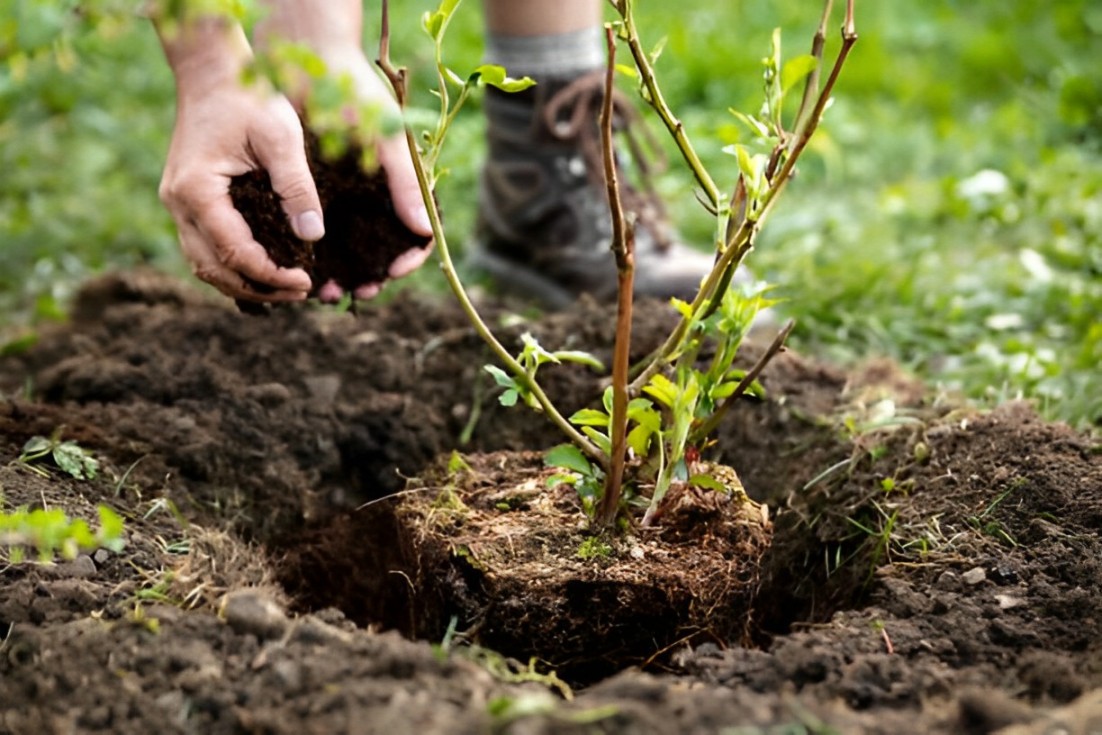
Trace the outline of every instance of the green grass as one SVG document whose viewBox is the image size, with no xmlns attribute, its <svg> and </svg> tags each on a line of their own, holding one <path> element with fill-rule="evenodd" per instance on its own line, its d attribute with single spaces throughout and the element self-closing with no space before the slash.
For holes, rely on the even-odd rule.
<svg viewBox="0 0 1102 735">
<path fill-rule="evenodd" d="M 1102 9 L 1087 0 L 1073 0 L 1050 7 L 1022 0 L 858 2 L 859 40 L 813 151 L 764 232 L 750 261 L 758 275 L 778 285 L 799 325 L 793 341 L 801 348 L 842 362 L 887 353 L 930 380 L 987 402 L 1023 395 L 1037 398 L 1047 415 L 1085 425 L 1102 425 L 1102 246 L 1102 84 L 1094 69 L 1102 36 Z M 149 261 L 184 273 L 169 220 L 156 199 L 156 186 L 171 126 L 173 89 L 151 31 L 141 20 L 74 36 L 75 67 L 59 69 L 54 38 L 67 19 L 54 4 L 15 0 L 13 17 L 0 22 L 0 309 L 9 325 L 56 317 L 73 284 L 102 267 Z M 717 180 L 728 187 L 738 168 L 720 149 L 741 135 L 727 107 L 757 111 L 761 64 L 773 26 L 783 26 L 787 56 L 806 52 L 817 9 L 797 0 L 727 3 L 687 0 L 678 4 L 642 2 L 639 24 L 649 43 L 669 37 L 658 67 L 660 83 Z M 474 220 L 473 192 L 483 145 L 480 115 L 475 104 L 452 131 L 441 193 L 454 243 L 460 248 Z M 413 68 L 418 105 L 431 106 L 427 68 L 431 46 L 420 34 L 418 18 L 431 2 L 395 3 L 395 57 Z M 688 240 L 706 244 L 712 224 L 693 199 L 690 179 L 676 167 L 659 182 Z M 478 64 L 481 55 L 480 6 L 469 1 L 452 28 L 449 62 L 461 72 Z M 416 288 L 441 288 L 431 266 L 411 281 Z M 42 50 L 19 76 L 17 50 Z"/>
</svg>

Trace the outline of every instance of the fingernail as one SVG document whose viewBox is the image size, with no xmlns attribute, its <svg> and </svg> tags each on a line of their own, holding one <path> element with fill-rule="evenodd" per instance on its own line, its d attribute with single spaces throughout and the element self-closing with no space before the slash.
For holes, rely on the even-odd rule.
<svg viewBox="0 0 1102 735">
<path fill-rule="evenodd" d="M 414 230 L 420 233 L 427 235 L 432 234 L 432 224 L 426 208 L 422 206 L 415 210 L 413 214 Z"/>
<path fill-rule="evenodd" d="M 321 216 L 315 211 L 311 210 L 296 215 L 292 220 L 292 227 L 297 237 L 303 240 L 313 242 L 322 239 L 325 233 L 324 225 Z"/>
</svg>

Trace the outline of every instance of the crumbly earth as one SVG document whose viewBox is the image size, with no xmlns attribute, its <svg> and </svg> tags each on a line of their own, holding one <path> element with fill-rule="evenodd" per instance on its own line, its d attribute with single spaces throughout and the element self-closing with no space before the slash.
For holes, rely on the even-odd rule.
<svg viewBox="0 0 1102 735">
<path fill-rule="evenodd" d="M 154 273 L 129 273 L 103 277 L 81 291 L 70 323 L 43 334 L 30 351 L 0 357 L 0 491 L 5 506 L 56 507 L 91 520 L 103 502 L 127 517 L 127 548 L 117 555 L 101 549 L 67 563 L 0 567 L 0 733 L 456 733 L 1095 733 L 1102 719 L 1102 459 L 1095 438 L 1040 419 L 1023 403 L 981 413 L 929 392 L 884 362 L 845 372 L 787 352 L 764 373 L 766 400 L 746 403 L 728 419 L 709 458 L 734 466 L 750 494 L 770 507 L 774 534 L 761 566 L 749 640 L 716 640 L 673 646 L 659 669 L 628 665 L 565 698 L 566 687 L 542 662 L 513 661 L 525 652 L 465 645 L 464 628 L 439 640 L 413 641 L 363 616 L 417 578 L 391 573 L 384 526 L 369 544 L 370 523 L 345 536 L 346 562 L 334 558 L 340 524 L 385 503 L 361 504 L 394 493 L 457 447 L 479 468 L 491 451 L 508 457 L 549 446 L 557 437 L 539 416 L 497 405 L 483 346 L 453 306 L 407 295 L 354 317 L 309 307 L 275 309 L 268 319 L 251 319 Z M 584 301 L 565 313 L 510 321 L 508 341 L 527 329 L 552 348 L 586 348 L 607 359 L 612 337 L 606 309 Z M 25 440 L 57 431 L 92 451 L 103 463 L 97 480 L 79 482 L 44 464 L 45 478 L 17 460 Z M 550 393 L 570 411 L 599 395 L 601 377 L 573 367 L 547 366 L 542 373 Z M 638 355 L 655 346 L 670 319 L 667 306 L 642 303 L 636 326 Z M 350 575 L 377 582 L 352 587 L 367 606 L 347 594 Z M 508 304 L 489 304 L 496 317 L 509 315 Z"/>
<path fill-rule="evenodd" d="M 430 240 L 409 230 L 397 216 L 390 197 L 384 169 L 366 172 L 361 165 L 361 151 L 354 146 L 332 161 L 323 157 L 317 136 L 306 132 L 306 153 L 323 209 L 326 233 L 317 243 L 307 243 L 296 238 L 266 171 L 258 170 L 232 178 L 230 192 L 236 208 L 241 212 L 257 241 L 263 245 L 276 265 L 307 270 L 316 289 L 333 280 L 346 291 L 387 280 L 389 266 L 396 257 L 411 249 L 428 247 Z"/>
</svg>

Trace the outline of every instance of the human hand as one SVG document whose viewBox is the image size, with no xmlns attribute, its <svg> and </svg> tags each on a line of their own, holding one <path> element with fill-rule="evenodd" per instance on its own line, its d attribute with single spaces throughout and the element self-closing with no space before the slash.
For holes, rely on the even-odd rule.
<svg viewBox="0 0 1102 735">
<path fill-rule="evenodd" d="M 214 20 L 183 29 L 165 40 L 165 49 L 177 81 L 177 118 L 159 193 L 177 224 L 182 250 L 196 275 L 230 297 L 251 301 L 292 301 L 304 299 L 312 288 L 309 276 L 301 269 L 279 268 L 253 237 L 242 215 L 234 207 L 228 190 L 233 177 L 261 167 L 266 170 L 298 237 L 311 241 L 321 239 L 324 229 L 318 195 L 306 161 L 301 124 L 289 100 L 262 85 L 245 86 L 240 73 L 251 52 L 239 28 Z"/>
<path fill-rule="evenodd" d="M 395 214 L 410 231 L 425 238 L 432 238 L 432 227 L 421 194 L 404 134 L 371 140 L 356 140 L 360 145 L 374 145 L 378 163 L 385 175 Z M 328 46 L 321 55 L 327 66 L 327 73 L 333 76 L 346 76 L 351 80 L 357 106 L 381 106 L 384 114 L 399 118 L 399 109 L 389 90 L 374 71 L 363 52 L 357 47 Z M 428 246 L 412 248 L 394 258 L 383 281 L 360 284 L 351 289 L 357 299 L 369 299 L 378 294 L 386 280 L 404 277 L 420 267 L 431 253 L 431 242 Z M 318 296 L 323 301 L 331 302 L 341 298 L 343 290 L 335 281 L 319 285 Z M 309 92 L 307 84 L 291 97 L 301 109 Z M 347 120 L 354 126 L 356 109 L 345 109 Z"/>
<path fill-rule="evenodd" d="M 229 196 L 231 178 L 257 168 L 265 169 L 298 238 L 313 242 L 323 237 L 324 229 L 317 192 L 306 161 L 301 127 L 296 113 L 284 97 L 231 87 L 213 91 L 180 110 L 159 194 L 176 221 L 181 247 L 196 276 L 233 298 L 254 301 L 292 301 L 304 299 L 312 287 L 310 278 L 302 268 L 279 268 L 255 239 Z"/>
<path fill-rule="evenodd" d="M 265 170 L 297 237 L 307 241 L 320 240 L 325 231 L 317 191 L 307 163 L 299 117 L 290 101 L 261 84 L 244 85 L 241 73 L 252 53 L 240 27 L 221 18 L 204 18 L 162 35 L 165 51 L 177 81 L 177 120 L 159 193 L 177 223 L 182 249 L 197 276 L 233 298 L 254 301 L 287 301 L 304 299 L 313 288 L 308 275 L 300 268 L 279 268 L 255 239 L 241 214 L 235 209 L 229 191 L 232 178 L 253 170 Z M 386 172 L 396 214 L 414 232 L 428 238 L 432 232 L 403 136 L 377 141 L 377 158 Z M 360 49 L 348 43 L 323 44 L 325 60 L 334 74 L 350 74 L 359 100 L 397 107 L 385 86 L 375 74 Z M 387 271 L 393 279 L 409 274 L 426 260 L 430 248 L 420 246 L 398 256 Z M 316 284 L 318 296 L 329 302 L 340 298 L 343 290 L 334 283 Z M 357 298 L 371 298 L 379 292 L 383 283 L 367 283 L 352 289 Z"/>
</svg>

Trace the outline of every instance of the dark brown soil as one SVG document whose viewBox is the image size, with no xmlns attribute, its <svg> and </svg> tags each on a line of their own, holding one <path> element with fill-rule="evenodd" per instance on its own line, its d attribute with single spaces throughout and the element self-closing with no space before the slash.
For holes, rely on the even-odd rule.
<svg viewBox="0 0 1102 735">
<path fill-rule="evenodd" d="M 231 182 L 230 193 L 236 207 L 243 215 L 257 241 L 265 247 L 274 262 L 281 267 L 302 268 L 310 275 L 316 290 L 332 279 L 347 292 L 363 285 L 382 282 L 387 279 L 389 267 L 396 257 L 411 249 L 426 247 L 431 240 L 409 230 L 396 215 L 389 193 L 385 171 L 381 168 L 369 173 L 361 165 L 361 150 L 353 145 L 335 161 L 321 156 L 318 137 L 308 132 L 306 138 L 307 158 L 316 183 L 323 210 L 326 233 L 317 243 L 308 243 L 296 238 L 266 171 L 258 170 L 236 177 Z"/>
<path fill-rule="evenodd" d="M 786 352 L 763 375 L 768 400 L 744 403 L 723 428 L 712 458 L 734 466 L 751 496 L 768 505 L 774 526 L 746 631 L 673 645 L 649 672 L 637 672 L 638 656 L 604 660 L 615 673 L 564 700 L 563 685 L 541 665 L 508 660 L 533 653 L 554 661 L 536 625 L 525 642 L 491 637 L 457 597 L 443 598 L 435 620 L 457 619 L 455 634 L 417 642 L 377 628 L 410 629 L 426 608 L 409 605 L 408 587 L 429 581 L 395 564 L 403 557 L 394 526 L 369 520 L 392 500 L 360 505 L 405 487 L 433 486 L 430 467 L 468 430 L 471 467 L 532 466 L 521 452 L 549 446 L 557 437 L 537 416 L 497 405 L 481 343 L 452 306 L 407 296 L 355 318 L 308 307 L 274 310 L 269 320 L 251 320 L 159 276 L 135 273 L 102 278 L 82 291 L 71 323 L 43 336 L 30 352 L 0 359 L 0 485 L 5 506 L 49 506 L 91 519 L 102 502 L 126 515 L 128 548 L 51 566 L 23 564 L 0 568 L 0 733 L 302 732 L 716 733 L 1095 732 L 1102 718 L 1102 455 L 1095 439 L 1043 420 L 1021 403 L 981 413 L 933 396 L 883 362 L 847 373 Z M 93 482 L 39 476 L 15 460 L 26 438 L 59 430 L 99 456 L 105 471 Z M 612 338 L 604 309 L 584 301 L 569 311 L 510 326 L 510 341 L 527 329 L 553 348 L 585 347 L 606 358 Z M 548 366 L 547 389 L 570 410 L 598 395 L 601 376 Z M 618 602 L 638 615 L 638 631 L 669 636 L 664 616 L 646 599 L 602 597 L 587 613 L 595 628 Z M 654 346 L 669 318 L 667 306 L 642 303 L 636 329 L 639 354 Z M 492 499 L 485 517 L 512 520 L 513 501 Z M 440 557 L 456 574 L 458 553 Z"/>
<path fill-rule="evenodd" d="M 735 485 L 726 493 L 675 486 L 664 501 L 661 525 L 627 534 L 592 534 L 572 486 L 565 484 L 548 489 L 547 480 L 555 471 L 545 467 L 538 452 L 501 452 L 475 455 L 461 469 L 431 468 L 400 495 L 337 518 L 287 558 L 280 576 L 297 599 L 326 599 L 358 623 L 380 622 L 414 637 L 440 641 L 451 625 L 463 632 L 463 638 L 526 660 L 533 658 L 571 682 L 593 682 L 634 664 L 665 664 L 672 649 L 704 641 L 748 641 L 763 556 L 769 546 L 770 528 L 765 511 Z"/>
</svg>

